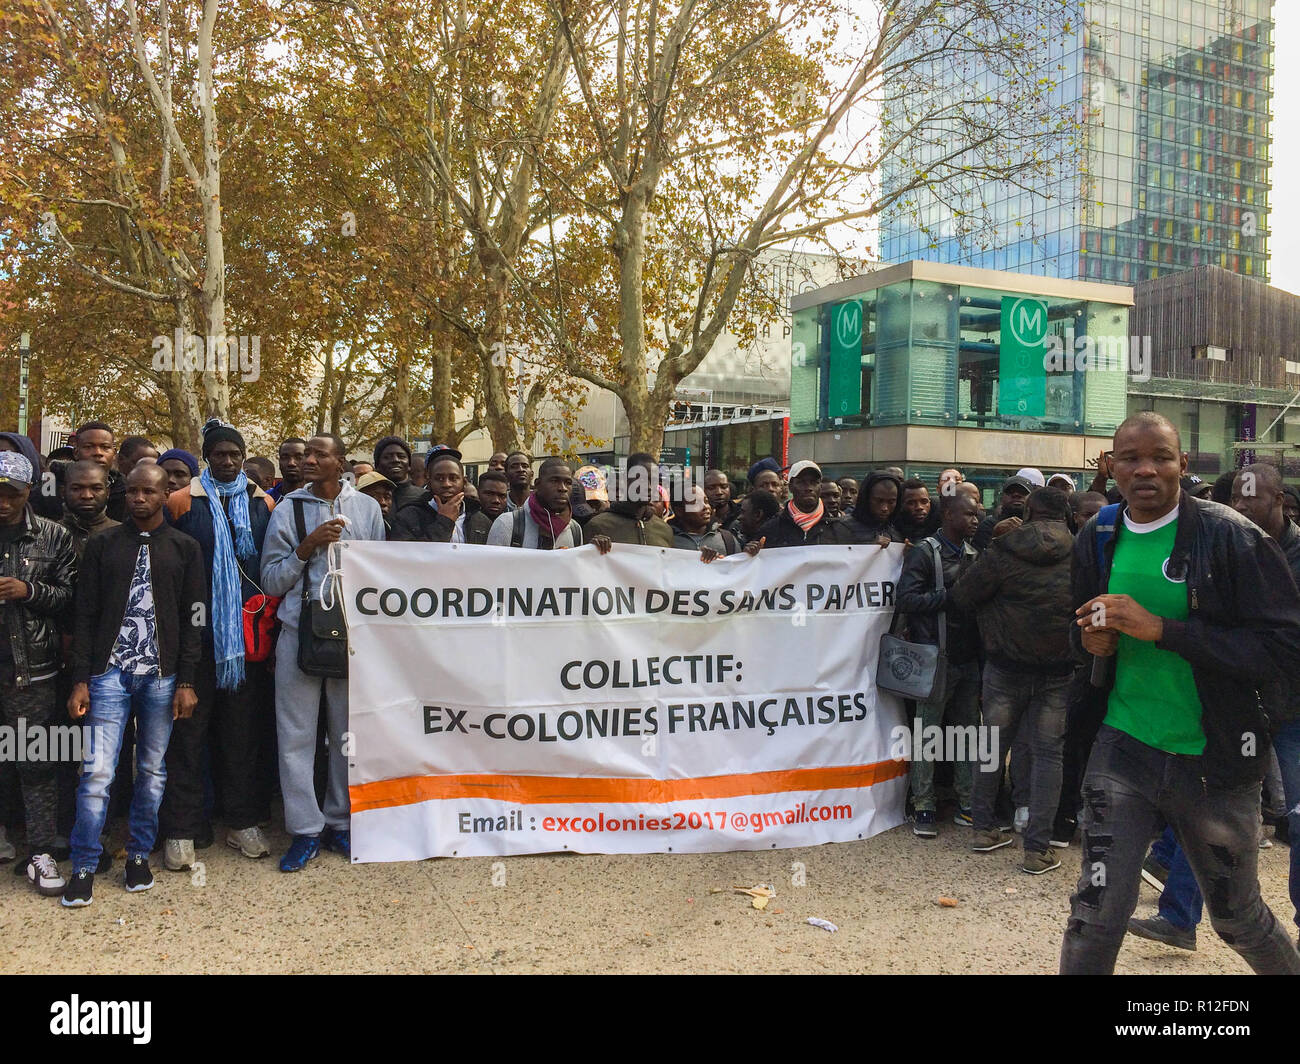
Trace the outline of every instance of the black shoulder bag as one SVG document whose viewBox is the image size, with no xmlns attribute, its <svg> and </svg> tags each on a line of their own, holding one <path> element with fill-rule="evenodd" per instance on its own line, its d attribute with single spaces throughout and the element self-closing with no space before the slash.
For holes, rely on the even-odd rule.
<svg viewBox="0 0 1300 1064">
<path fill-rule="evenodd" d="M 310 564 L 309 560 L 303 574 L 301 596 L 301 614 L 299 623 L 297 661 L 299 668 L 307 675 L 329 678 L 346 678 L 348 674 L 348 652 L 347 631 L 341 596 L 336 596 L 332 607 L 326 608 L 322 602 L 310 599 L 307 577 Z M 303 499 L 293 499 L 294 519 L 300 545 L 307 536 Z"/>
<path fill-rule="evenodd" d="M 889 631 L 881 636 L 876 684 L 879 688 L 919 702 L 928 701 L 941 704 L 945 700 L 947 677 L 946 610 L 938 611 L 938 645 L 933 645 L 909 641 L 897 635 L 904 616 L 896 607 Z M 915 550 L 930 548 L 935 564 L 936 590 L 945 590 L 941 554 L 937 540 L 932 537 L 911 548 Z"/>
</svg>

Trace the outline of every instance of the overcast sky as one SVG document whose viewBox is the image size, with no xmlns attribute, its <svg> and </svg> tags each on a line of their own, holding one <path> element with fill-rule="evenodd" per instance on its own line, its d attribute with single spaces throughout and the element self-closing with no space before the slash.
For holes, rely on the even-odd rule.
<svg viewBox="0 0 1300 1064">
<path fill-rule="evenodd" d="M 1272 130 L 1273 146 L 1271 241 L 1271 283 L 1300 295 L 1300 0 L 1275 0 L 1275 71 L 1273 110 L 1275 118 Z"/>
</svg>

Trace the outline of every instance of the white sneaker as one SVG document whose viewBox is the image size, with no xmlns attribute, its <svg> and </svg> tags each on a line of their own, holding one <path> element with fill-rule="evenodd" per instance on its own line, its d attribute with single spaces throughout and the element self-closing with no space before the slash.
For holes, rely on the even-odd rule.
<svg viewBox="0 0 1300 1064">
<path fill-rule="evenodd" d="M 16 850 L 12 843 L 8 839 L 6 828 L 0 824 L 0 864 L 16 859 Z"/>
<path fill-rule="evenodd" d="M 1019 834 L 1023 834 L 1027 827 L 1029 819 L 1029 806 L 1023 806 L 1016 809 L 1013 820 L 1014 831 Z"/>
<path fill-rule="evenodd" d="M 164 866 L 171 871 L 181 871 L 190 869 L 196 860 L 193 839 L 166 839 L 164 847 Z"/>
<path fill-rule="evenodd" d="M 266 856 L 270 853 L 269 846 L 260 827 L 254 826 L 243 829 L 229 831 L 226 840 L 227 845 L 240 851 L 243 856 L 254 859 Z"/>
<path fill-rule="evenodd" d="M 56 862 L 50 854 L 38 854 L 31 857 L 27 864 L 26 873 L 29 882 L 44 896 L 58 896 L 63 893 L 66 883 L 60 873 Z"/>
</svg>

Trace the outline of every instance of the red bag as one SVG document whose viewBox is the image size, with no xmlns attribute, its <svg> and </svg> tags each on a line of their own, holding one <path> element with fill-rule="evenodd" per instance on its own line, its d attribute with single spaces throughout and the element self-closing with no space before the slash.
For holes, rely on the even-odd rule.
<svg viewBox="0 0 1300 1064">
<path fill-rule="evenodd" d="M 275 645 L 278 607 L 282 597 L 269 596 L 259 593 L 251 597 L 245 602 L 243 610 L 244 634 L 247 661 L 262 662 L 269 658 Z"/>
</svg>

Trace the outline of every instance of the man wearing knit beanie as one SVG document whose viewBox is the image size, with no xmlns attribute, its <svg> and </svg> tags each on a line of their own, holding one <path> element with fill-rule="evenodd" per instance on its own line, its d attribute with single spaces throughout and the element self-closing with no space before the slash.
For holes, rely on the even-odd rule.
<svg viewBox="0 0 1300 1064">
<path fill-rule="evenodd" d="M 268 814 L 269 797 L 260 786 L 257 774 L 262 727 L 259 715 L 267 704 L 266 689 L 270 681 L 263 662 L 247 660 L 244 630 L 244 604 L 260 592 L 260 554 L 274 503 L 261 488 L 250 482 L 244 472 L 245 440 L 237 429 L 214 418 L 204 425 L 201 454 L 208 468 L 169 497 L 166 506 L 175 527 L 198 542 L 205 569 L 206 617 L 202 633 L 202 654 L 195 682 L 197 705 L 190 719 L 175 721 L 166 756 L 167 779 L 159 817 L 159 834 L 164 840 L 164 864 L 171 872 L 193 867 L 195 844 L 212 835 L 204 812 L 203 753 L 211 727 L 220 739 L 210 747 L 212 772 L 227 829 L 226 843 L 251 859 L 269 854 L 269 847 L 257 824 Z"/>
<path fill-rule="evenodd" d="M 246 454 L 246 445 L 241 433 L 233 426 L 220 422 L 217 418 L 212 418 L 203 426 L 202 431 L 203 440 L 201 450 L 201 455 L 204 461 L 208 461 L 213 450 L 219 443 L 228 442 L 236 444 L 242 454 Z"/>
<path fill-rule="evenodd" d="M 412 452 L 407 442 L 399 436 L 386 436 L 377 442 L 374 452 L 374 462 L 376 469 L 394 484 L 393 499 L 393 512 L 397 513 L 406 504 L 419 500 L 423 490 L 412 482 L 410 475 L 412 460 Z"/>
<path fill-rule="evenodd" d="M 189 452 L 179 448 L 173 448 L 163 452 L 158 459 L 158 464 L 164 468 L 168 475 L 169 494 L 179 490 L 189 484 L 192 478 L 199 476 L 198 460 Z"/>
</svg>

